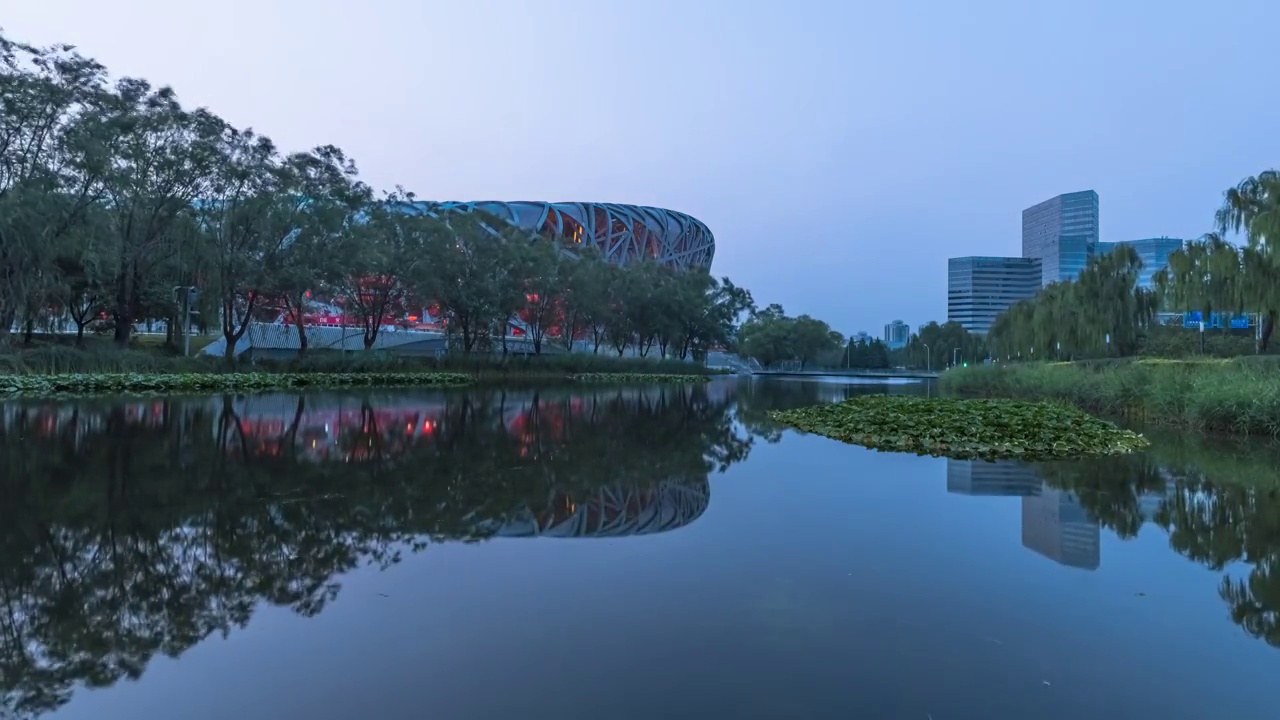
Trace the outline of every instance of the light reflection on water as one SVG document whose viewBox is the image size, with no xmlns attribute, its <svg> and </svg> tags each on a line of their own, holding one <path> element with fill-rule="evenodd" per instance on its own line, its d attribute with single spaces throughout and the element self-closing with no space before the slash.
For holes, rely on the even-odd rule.
<svg viewBox="0 0 1280 720">
<path fill-rule="evenodd" d="M 872 392 L 930 393 L 928 382 L 759 378 L 717 380 L 706 386 L 486 392 L 380 392 L 5 404 L 0 410 L 0 533 L 0 715 L 100 718 L 168 717 L 497 717 L 555 706 L 555 717 L 1273 717 L 1268 683 L 1280 669 L 1280 497 L 1252 483 L 1273 483 L 1280 464 L 1273 450 L 1157 433 L 1150 453 L 1123 458 L 1052 464 L 990 463 L 878 453 L 778 428 L 766 412 Z"/>
</svg>

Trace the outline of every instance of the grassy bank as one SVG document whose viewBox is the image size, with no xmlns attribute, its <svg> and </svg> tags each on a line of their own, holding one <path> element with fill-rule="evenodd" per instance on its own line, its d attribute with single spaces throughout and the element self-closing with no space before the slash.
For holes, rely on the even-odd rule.
<svg viewBox="0 0 1280 720">
<path fill-rule="evenodd" d="M 0 394 L 39 395 L 61 395 L 164 393 L 243 391 L 312 387 L 321 388 L 360 386 L 385 386 L 452 387 L 470 384 L 473 380 L 470 376 L 458 373 L 242 373 L 122 374 L 101 373 L 91 374 L 0 376 Z"/>
<path fill-rule="evenodd" d="M 230 367 L 220 358 L 201 356 L 186 358 L 177 356 L 157 345 L 136 344 L 122 350 L 105 341 L 82 348 L 53 343 L 39 343 L 29 348 L 20 346 L 0 355 L 0 376 L 106 373 L 110 374 L 203 373 L 253 372 L 272 373 L 459 372 L 484 380 L 539 378 L 561 380 L 574 375 L 609 373 L 644 375 L 709 375 L 713 372 L 698 363 L 671 359 L 653 359 L 579 353 L 530 356 L 519 355 L 453 354 L 438 358 L 397 356 L 378 352 L 355 352 L 313 351 L 305 359 L 242 360 Z"/>
<path fill-rule="evenodd" d="M 381 386 L 451 386 L 463 384 L 549 383 L 582 382 L 601 383 L 694 382 L 707 380 L 712 371 L 693 362 L 588 355 L 502 356 L 481 355 L 434 358 L 397 357 L 378 353 L 352 353 L 316 352 L 301 360 L 260 360 L 228 366 L 218 358 L 181 358 L 153 349 L 101 347 L 77 348 L 52 344 L 0 355 L 0 394 L 82 394 L 240 391 L 308 387 Z"/>
<path fill-rule="evenodd" d="M 1175 360 L 1133 359 L 1105 362 L 1075 363 L 1028 363 L 976 366 L 948 371 L 938 380 L 943 391 L 962 396 L 1050 399 L 1063 400 L 1096 413 L 1134 417 L 1144 422 L 1182 427 L 1199 431 L 1274 436 L 1280 433 L 1280 365 L 1272 357 L 1223 360 Z"/>
</svg>

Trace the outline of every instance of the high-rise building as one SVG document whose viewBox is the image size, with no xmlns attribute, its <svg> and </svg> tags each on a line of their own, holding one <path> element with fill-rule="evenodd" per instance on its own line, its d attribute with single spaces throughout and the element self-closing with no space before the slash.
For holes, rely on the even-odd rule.
<svg viewBox="0 0 1280 720">
<path fill-rule="evenodd" d="M 1041 262 L 1042 285 L 1076 279 L 1087 264 L 1099 239 L 1099 197 L 1092 189 L 1057 196 L 1023 210 L 1022 258 L 1038 258 Z"/>
<path fill-rule="evenodd" d="M 901 320 L 895 320 L 884 326 L 884 341 L 889 349 L 898 349 L 906 346 L 909 342 L 910 332 L 909 326 Z"/>
<path fill-rule="evenodd" d="M 868 333 L 864 331 L 859 331 L 850 338 L 850 341 L 854 343 L 870 343 L 872 340 L 872 336 Z"/>
<path fill-rule="evenodd" d="M 1016 302 L 1032 298 L 1041 287 L 1041 262 L 1035 258 L 981 257 L 972 256 L 948 259 L 948 295 L 947 320 L 960 323 L 969 333 L 986 334 L 996 318 Z"/>
<path fill-rule="evenodd" d="M 1169 255 L 1183 246 L 1184 240 L 1175 238 L 1162 237 L 1127 241 L 1109 242 L 1098 242 L 1095 254 L 1100 255 L 1112 252 L 1117 246 L 1126 245 L 1132 247 L 1142 261 L 1142 265 L 1137 286 L 1150 289 L 1154 287 L 1153 278 L 1155 273 L 1167 266 Z"/>
</svg>

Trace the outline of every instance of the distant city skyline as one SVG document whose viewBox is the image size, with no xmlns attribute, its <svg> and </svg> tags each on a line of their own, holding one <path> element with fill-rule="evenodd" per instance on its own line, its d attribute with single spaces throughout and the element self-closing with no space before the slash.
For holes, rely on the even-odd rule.
<svg viewBox="0 0 1280 720">
<path fill-rule="evenodd" d="M 1075 281 L 1093 258 L 1107 254 L 1122 246 L 1132 247 L 1143 264 L 1136 282 L 1137 287 L 1154 288 L 1154 275 L 1167 265 L 1170 254 L 1183 246 L 1183 239 L 1164 237 L 1100 242 L 1100 197 L 1096 191 L 1085 190 L 1060 194 L 1022 210 L 1022 253 L 1020 257 L 996 256 L 965 256 L 949 258 L 947 281 L 947 320 L 959 323 L 969 332 L 984 335 L 989 331 L 997 317 L 1015 303 L 1033 298 L 1040 289 L 1053 283 Z"/>
<path fill-rule="evenodd" d="M 934 4 L 925 12 L 911 5 L 749 0 L 650 3 L 387 0 L 366 7 L 334 2 L 226 0 L 216 8 L 151 0 L 42 0 L 7 4 L 1 21 L 7 38 L 40 44 L 71 42 L 113 72 L 173 87 L 186 107 L 207 107 L 239 127 L 252 127 L 289 152 L 333 142 L 355 159 L 365 180 L 381 190 L 401 185 L 423 198 L 477 198 L 612 202 L 668 208 L 702 220 L 718 241 L 712 272 L 750 289 L 757 301 L 820 318 L 845 335 L 901 318 L 912 327 L 945 318 L 947 257 L 1020 255 L 1020 210 L 1064 191 L 1092 187 L 1106 204 L 1099 241 L 1198 236 L 1209 230 L 1224 189 L 1276 163 L 1280 142 L 1267 124 L 1242 122 L 1234 113 L 1204 111 L 1230 97 L 1254 97 L 1251 111 L 1264 117 L 1280 108 L 1280 100 L 1257 92 L 1255 77 L 1222 69 L 1251 66 L 1280 18 L 1280 7 L 1268 0 L 1242 0 L 1232 6 L 1230 25 L 1213 4 L 1175 0 L 1154 13 L 1145 5 L 1123 2 Z"/>
</svg>

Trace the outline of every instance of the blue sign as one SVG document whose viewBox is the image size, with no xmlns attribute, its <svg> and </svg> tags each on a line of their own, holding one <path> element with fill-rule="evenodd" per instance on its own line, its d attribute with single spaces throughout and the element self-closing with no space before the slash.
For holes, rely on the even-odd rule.
<svg viewBox="0 0 1280 720">
<path fill-rule="evenodd" d="M 1233 329 L 1246 329 L 1250 327 L 1250 317 L 1246 314 L 1229 315 L 1215 312 L 1210 314 L 1204 325 L 1205 329 L 1219 329 L 1225 327 Z M 1200 311 L 1189 311 L 1183 313 L 1183 327 L 1190 329 L 1199 329 L 1204 314 Z"/>
</svg>

